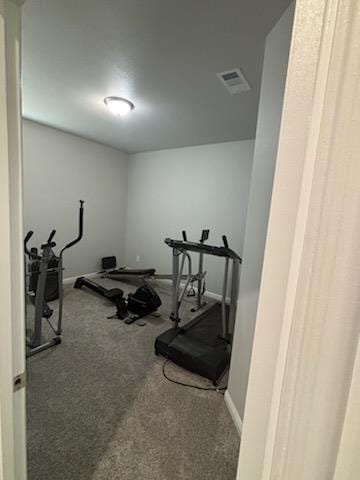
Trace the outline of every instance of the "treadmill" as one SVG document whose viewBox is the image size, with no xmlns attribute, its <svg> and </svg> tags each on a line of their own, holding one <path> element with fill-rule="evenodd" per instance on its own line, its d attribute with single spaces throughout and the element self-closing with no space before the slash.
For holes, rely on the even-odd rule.
<svg viewBox="0 0 360 480">
<path fill-rule="evenodd" d="M 188 370 L 207 378 L 217 385 L 227 369 L 230 362 L 232 340 L 234 329 L 239 286 L 239 274 L 241 259 L 229 246 L 226 236 L 223 236 L 223 246 L 212 246 L 201 242 L 188 242 L 184 231 L 182 240 L 175 240 L 168 238 L 164 242 L 172 249 L 173 267 L 172 313 L 170 317 L 173 322 L 173 327 L 159 335 L 155 341 L 155 354 L 161 355 Z M 222 296 L 222 300 L 206 309 L 202 309 L 187 325 L 181 326 L 180 309 L 191 275 L 191 268 L 192 260 L 189 252 L 199 254 L 201 263 L 204 255 L 210 255 L 224 258 L 224 276 Z M 188 266 L 188 280 L 182 289 L 181 280 L 186 262 Z M 227 301 L 230 262 L 231 264 L 230 297 L 229 305 Z"/>
</svg>

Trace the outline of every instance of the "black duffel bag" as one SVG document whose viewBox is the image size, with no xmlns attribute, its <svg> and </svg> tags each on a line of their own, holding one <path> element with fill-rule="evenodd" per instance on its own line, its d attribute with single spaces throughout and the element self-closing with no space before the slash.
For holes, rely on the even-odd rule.
<svg viewBox="0 0 360 480">
<path fill-rule="evenodd" d="M 151 286 L 147 285 L 143 285 L 137 289 L 135 293 L 129 294 L 127 304 L 129 312 L 134 314 L 141 318 L 155 311 L 160 307 L 162 303 L 160 298 L 156 292 Z"/>
</svg>

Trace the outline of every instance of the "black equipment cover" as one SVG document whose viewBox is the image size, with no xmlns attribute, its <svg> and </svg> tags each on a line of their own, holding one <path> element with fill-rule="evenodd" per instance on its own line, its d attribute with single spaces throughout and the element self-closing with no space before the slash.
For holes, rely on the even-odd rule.
<svg viewBox="0 0 360 480">
<path fill-rule="evenodd" d="M 144 285 L 139 287 L 134 294 L 129 294 L 127 304 L 128 309 L 131 313 L 136 314 L 140 318 L 145 316 L 157 310 L 157 308 L 161 306 L 161 299 L 153 288 L 149 285 Z"/>
<path fill-rule="evenodd" d="M 46 302 L 55 300 L 59 298 L 59 290 L 58 271 L 55 270 L 58 268 L 59 258 L 54 254 L 49 262 L 48 266 L 48 270 L 46 278 L 46 283 L 44 295 L 44 301 Z M 40 263 L 40 259 L 30 260 L 28 266 L 28 270 L 30 274 L 29 289 L 31 292 L 36 293 L 39 275 Z"/>
<path fill-rule="evenodd" d="M 102 263 L 102 266 L 103 270 L 114 269 L 116 268 L 117 263 L 116 256 L 107 256 L 109 257 L 104 257 L 101 259 Z"/>
</svg>

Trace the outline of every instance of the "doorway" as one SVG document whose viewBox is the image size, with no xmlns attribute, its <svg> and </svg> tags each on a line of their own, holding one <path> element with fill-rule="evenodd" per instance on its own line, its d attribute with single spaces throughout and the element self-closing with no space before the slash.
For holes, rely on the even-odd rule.
<svg viewBox="0 0 360 480">
<path fill-rule="evenodd" d="M 137 174 L 136 169 L 136 164 L 141 166 L 137 168 L 139 168 L 143 170 L 144 168 L 141 163 L 142 159 L 136 158 L 134 164 L 130 166 L 134 171 L 130 172 L 133 176 L 133 181 L 135 185 L 139 182 L 138 181 L 139 177 L 135 175 Z M 113 376 L 111 376 L 105 383 L 105 384 L 101 390 L 103 391 L 107 387 L 111 389 L 113 386 L 116 391 L 116 384 L 114 387 L 113 380 Z M 187 204 L 185 204 L 185 213 L 186 213 L 192 208 L 194 199 L 192 195 L 189 195 Z M 39 137 L 38 140 L 35 140 L 32 145 L 32 151 L 36 153 L 36 148 L 37 148 L 39 144 L 44 145 L 45 145 L 45 141 L 43 137 L 40 141 Z M 146 256 L 138 255 L 134 255 L 132 253 L 132 257 L 131 257 L 133 262 L 138 263 L 137 258 L 138 256 L 140 257 L 139 263 L 141 262 L 140 261 L 144 261 L 148 260 Z M 42 405 L 46 403 L 40 399 L 36 396 L 40 391 L 41 393 L 41 387 L 38 383 L 36 391 L 35 389 L 35 395 L 33 398 L 41 400 L 38 402 L 34 402 Z M 94 364 L 97 359 L 96 350 L 91 353 L 96 356 L 92 357 L 88 357 L 93 359 L 93 362 L 89 362 L 87 361 L 85 362 L 88 369 L 89 365 Z M 45 391 L 45 395 L 48 399 L 51 394 L 53 389 L 51 384 L 50 381 L 47 385 L 49 389 Z M 32 135 L 37 135 L 33 133 L 37 129 L 39 130 L 41 126 L 33 125 L 32 124 L 37 122 L 30 121 L 32 125 L 28 130 L 33 130 Z M 40 186 L 36 187 L 35 185 L 31 188 L 29 188 L 30 194 L 36 192 L 40 192 Z M 101 327 L 101 323 L 98 327 L 100 331 L 95 335 L 96 339 L 99 339 L 104 332 L 104 331 Z M 63 186 L 66 183 L 67 186 L 70 191 L 71 183 L 71 177 L 72 176 L 68 175 L 67 180 L 67 182 L 62 182 Z M 79 328 L 77 333 L 80 337 L 80 333 L 83 333 L 84 328 L 84 324 L 80 322 Z M 156 191 L 154 194 L 154 189 L 150 189 L 146 198 L 148 199 L 152 199 L 152 195 L 155 195 Z M 88 274 L 93 272 L 89 271 L 85 271 L 77 270 L 77 272 L 75 268 L 75 275 L 82 273 Z M 130 243 L 129 247 L 131 247 L 133 243 L 133 238 L 139 238 L 145 235 L 143 234 L 141 235 L 134 235 L 131 240 Z M 55 180 L 60 183 L 59 175 L 53 170 L 52 172 L 56 178 Z M 103 233 L 107 231 L 107 230 L 103 228 L 101 230 L 101 227 L 98 231 L 103 236 L 101 237 L 107 236 Z M 43 172 L 44 170 L 45 169 L 41 168 L 45 166 L 38 163 L 38 169 L 39 172 Z M 188 170 L 192 173 L 190 174 L 194 174 L 194 167 L 190 164 L 188 168 Z M 73 392 L 70 399 L 76 403 L 76 397 Z M 106 377 L 106 376 L 104 372 L 102 372 L 104 371 L 100 372 L 100 377 L 102 377 L 105 381 Z M 221 416 L 219 416 L 222 427 L 223 428 L 225 424 L 225 423 L 226 422 L 221 420 Z M 30 213 L 31 211 L 35 212 L 39 209 L 35 208 L 29 208 Z M 55 428 L 56 433 L 55 437 L 57 438 L 57 434 L 59 425 L 56 425 Z M 77 260 L 76 256 L 74 253 L 73 262 L 75 265 Z M 55 371 L 63 372 L 67 369 L 61 368 L 58 370 L 55 369 Z M 234 451 L 238 450 L 237 449 L 236 441 L 238 441 L 239 440 L 235 440 L 233 444 L 234 445 L 235 445 Z M 54 130 L 53 126 L 49 128 L 47 125 L 47 127 L 43 127 L 43 128 L 47 128 L 49 131 Z M 50 356 L 50 351 L 43 354 L 44 358 L 46 356 Z M 172 188 L 174 185 L 174 183 L 171 183 L 171 180 L 169 180 L 168 183 Z M 223 160 L 222 152 L 221 154 L 219 150 L 218 150 L 217 156 L 221 156 Z M 67 441 L 66 443 L 67 438 L 64 438 L 65 442 L 62 442 L 63 446 L 66 446 Z M 216 271 L 217 267 L 216 264 L 214 263 L 212 268 Z M 72 350 L 72 351 L 76 351 L 76 346 L 74 343 Z M 96 148 L 92 146 L 88 149 L 92 151 Z M 81 390 L 84 391 L 85 388 L 87 384 L 82 386 Z M 46 206 L 44 201 L 43 203 L 43 207 L 45 211 L 46 210 Z M 65 132 L 60 132 L 61 135 L 67 135 L 67 133 Z M 54 156 L 56 148 L 53 148 L 52 153 Z M 52 214 L 55 212 L 53 211 L 48 211 L 47 214 Z M 77 381 L 75 386 L 80 386 L 82 385 L 78 382 Z M 186 177 L 182 179 L 184 183 L 187 181 Z M 110 177 L 115 178 L 115 175 L 112 175 L 110 171 Z M 242 208 L 246 211 L 245 205 L 243 203 Z M 38 372 L 39 379 L 42 375 L 42 373 Z M 72 423 L 71 421 L 70 421 L 66 423 L 68 424 L 69 427 Z M 92 309 L 91 307 L 91 311 L 94 312 L 95 304 L 94 305 Z M 108 254 L 109 250 L 107 249 L 104 255 Z M 25 136 L 27 135 L 26 130 L 27 127 L 24 128 L 25 132 Z M 67 146 L 69 149 L 70 147 L 70 140 Z M 103 211 L 105 211 L 105 209 L 106 205 L 103 205 Z M 162 239 L 161 237 L 158 241 L 159 245 Z M 90 303 L 90 300 L 86 300 L 86 304 Z M 101 173 L 99 171 L 98 178 L 100 178 Z M 52 192 L 50 193 L 55 193 L 54 189 L 52 187 Z M 116 198 L 116 202 L 120 203 L 122 202 L 119 202 L 118 198 Z M 188 420 L 187 422 L 188 426 L 190 424 L 190 420 Z M 26 205 L 30 205 L 28 204 L 30 203 L 26 202 L 25 208 L 27 208 Z M 212 188 L 210 183 L 208 190 Z M 177 224 L 175 228 L 174 226 L 173 228 L 178 230 Z M 226 451 L 226 455 L 229 451 L 227 447 Z M 104 154 L 97 154 L 100 155 L 104 158 Z M 67 402 L 64 403 L 71 404 L 71 401 Z M 124 290 L 125 290 L 125 286 L 121 285 Z M 96 434 L 93 434 L 92 437 L 96 437 Z M 241 142 L 246 142 L 246 140 L 241 140 Z M 102 241 L 105 242 L 104 238 L 101 238 Z M 100 257 L 100 255 L 97 259 L 97 261 L 102 257 Z M 111 220 L 114 224 L 113 218 L 112 217 Z M 213 397 L 221 399 L 220 395 L 219 397 Z M 51 145 L 50 140 L 48 144 L 49 145 Z M 68 149 L 65 153 L 66 156 L 66 152 L 70 152 L 69 151 Z M 118 257 L 122 256 L 118 253 Z M 78 461 L 78 466 L 79 464 L 81 468 L 81 465 Z M 241 177 L 243 179 L 246 177 L 242 176 Z M 243 187 L 242 191 L 246 190 Z M 136 348 L 131 349 L 136 351 Z M 53 178 L 50 180 L 52 181 L 55 179 Z M 60 216 L 58 212 L 57 217 Z M 151 436 L 154 438 L 155 434 Z M 94 456 L 94 460 L 96 460 L 96 457 Z M 216 296 L 216 292 L 212 292 L 210 293 L 215 293 Z M 215 175 L 213 173 L 213 179 Z M 70 206 L 70 202 L 67 204 Z M 128 214 L 127 214 L 123 216 L 128 216 Z M 34 360 L 36 360 L 36 357 L 34 357 Z M 75 459 L 73 463 L 74 465 L 75 463 Z M 109 337 L 112 338 L 111 334 Z M 106 410 L 109 411 L 108 407 Z M 28 121 L 25 121 L 25 125 L 26 123 Z M 89 158 L 90 156 L 90 151 L 89 153 Z M 136 193 L 135 195 L 135 200 L 136 198 Z M 204 208 L 203 210 L 202 214 L 203 212 L 204 214 Z M 29 216 L 30 214 L 29 213 L 28 218 L 30 218 Z M 214 147 L 217 148 L 221 148 L 219 147 Z M 130 378 L 130 375 L 127 376 Z M 39 161 L 42 159 L 38 159 Z M 240 178 L 240 176 L 236 177 Z M 161 200 L 160 198 L 160 202 L 161 204 Z M 68 211 L 70 211 L 70 207 L 69 209 Z M 200 222 L 198 222 L 199 224 L 200 226 Z M 31 378 L 30 376 L 30 380 L 31 382 Z M 227 462 L 223 462 L 224 464 Z M 245 213 L 244 218 L 246 215 Z M 146 255 L 146 251 L 145 254 L 143 255 Z M 133 431 L 132 427 L 131 430 Z M 237 143 L 237 141 L 234 142 Z M 34 177 L 36 177 L 35 174 Z M 52 185 L 51 182 L 50 185 Z M 143 249 L 140 250 L 143 251 Z M 75 300 L 74 303 L 76 303 Z M 226 412 L 225 409 L 224 412 Z M 231 425 L 230 422 L 229 425 Z M 234 458 L 236 458 L 235 455 Z M 25 154 L 26 156 L 26 151 Z M 194 154 L 189 154 L 192 155 Z M 193 158 L 195 157 L 190 157 Z M 75 169 L 74 172 L 75 174 Z M 43 187 L 45 186 L 44 184 Z M 191 193 L 191 188 L 190 191 Z M 50 206 L 49 204 L 48 207 Z M 77 352 L 80 353 L 82 352 Z M 104 367 L 106 366 L 105 364 Z M 117 390 L 116 393 L 117 395 Z M 63 403 L 65 402 L 60 402 Z M 29 417 L 30 419 L 30 414 Z M 200 420 L 201 416 L 199 419 Z M 40 422 L 41 424 L 41 419 Z"/>
</svg>

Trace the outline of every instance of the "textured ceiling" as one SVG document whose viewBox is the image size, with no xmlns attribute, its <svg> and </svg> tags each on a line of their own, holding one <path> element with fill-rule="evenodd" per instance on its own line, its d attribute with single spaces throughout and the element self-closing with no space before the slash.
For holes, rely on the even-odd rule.
<svg viewBox="0 0 360 480">
<path fill-rule="evenodd" d="M 25 117 L 131 152 L 135 152 L 253 138 L 255 132 L 264 42 L 267 34 L 289 4 L 288 0 L 27 0 L 23 7 L 23 112 Z M 252 91 L 239 95 L 230 95 L 215 74 L 234 67 L 241 68 L 252 87 Z M 121 120 L 112 116 L 104 106 L 103 98 L 112 95 L 126 97 L 135 104 L 135 110 Z"/>
</svg>

